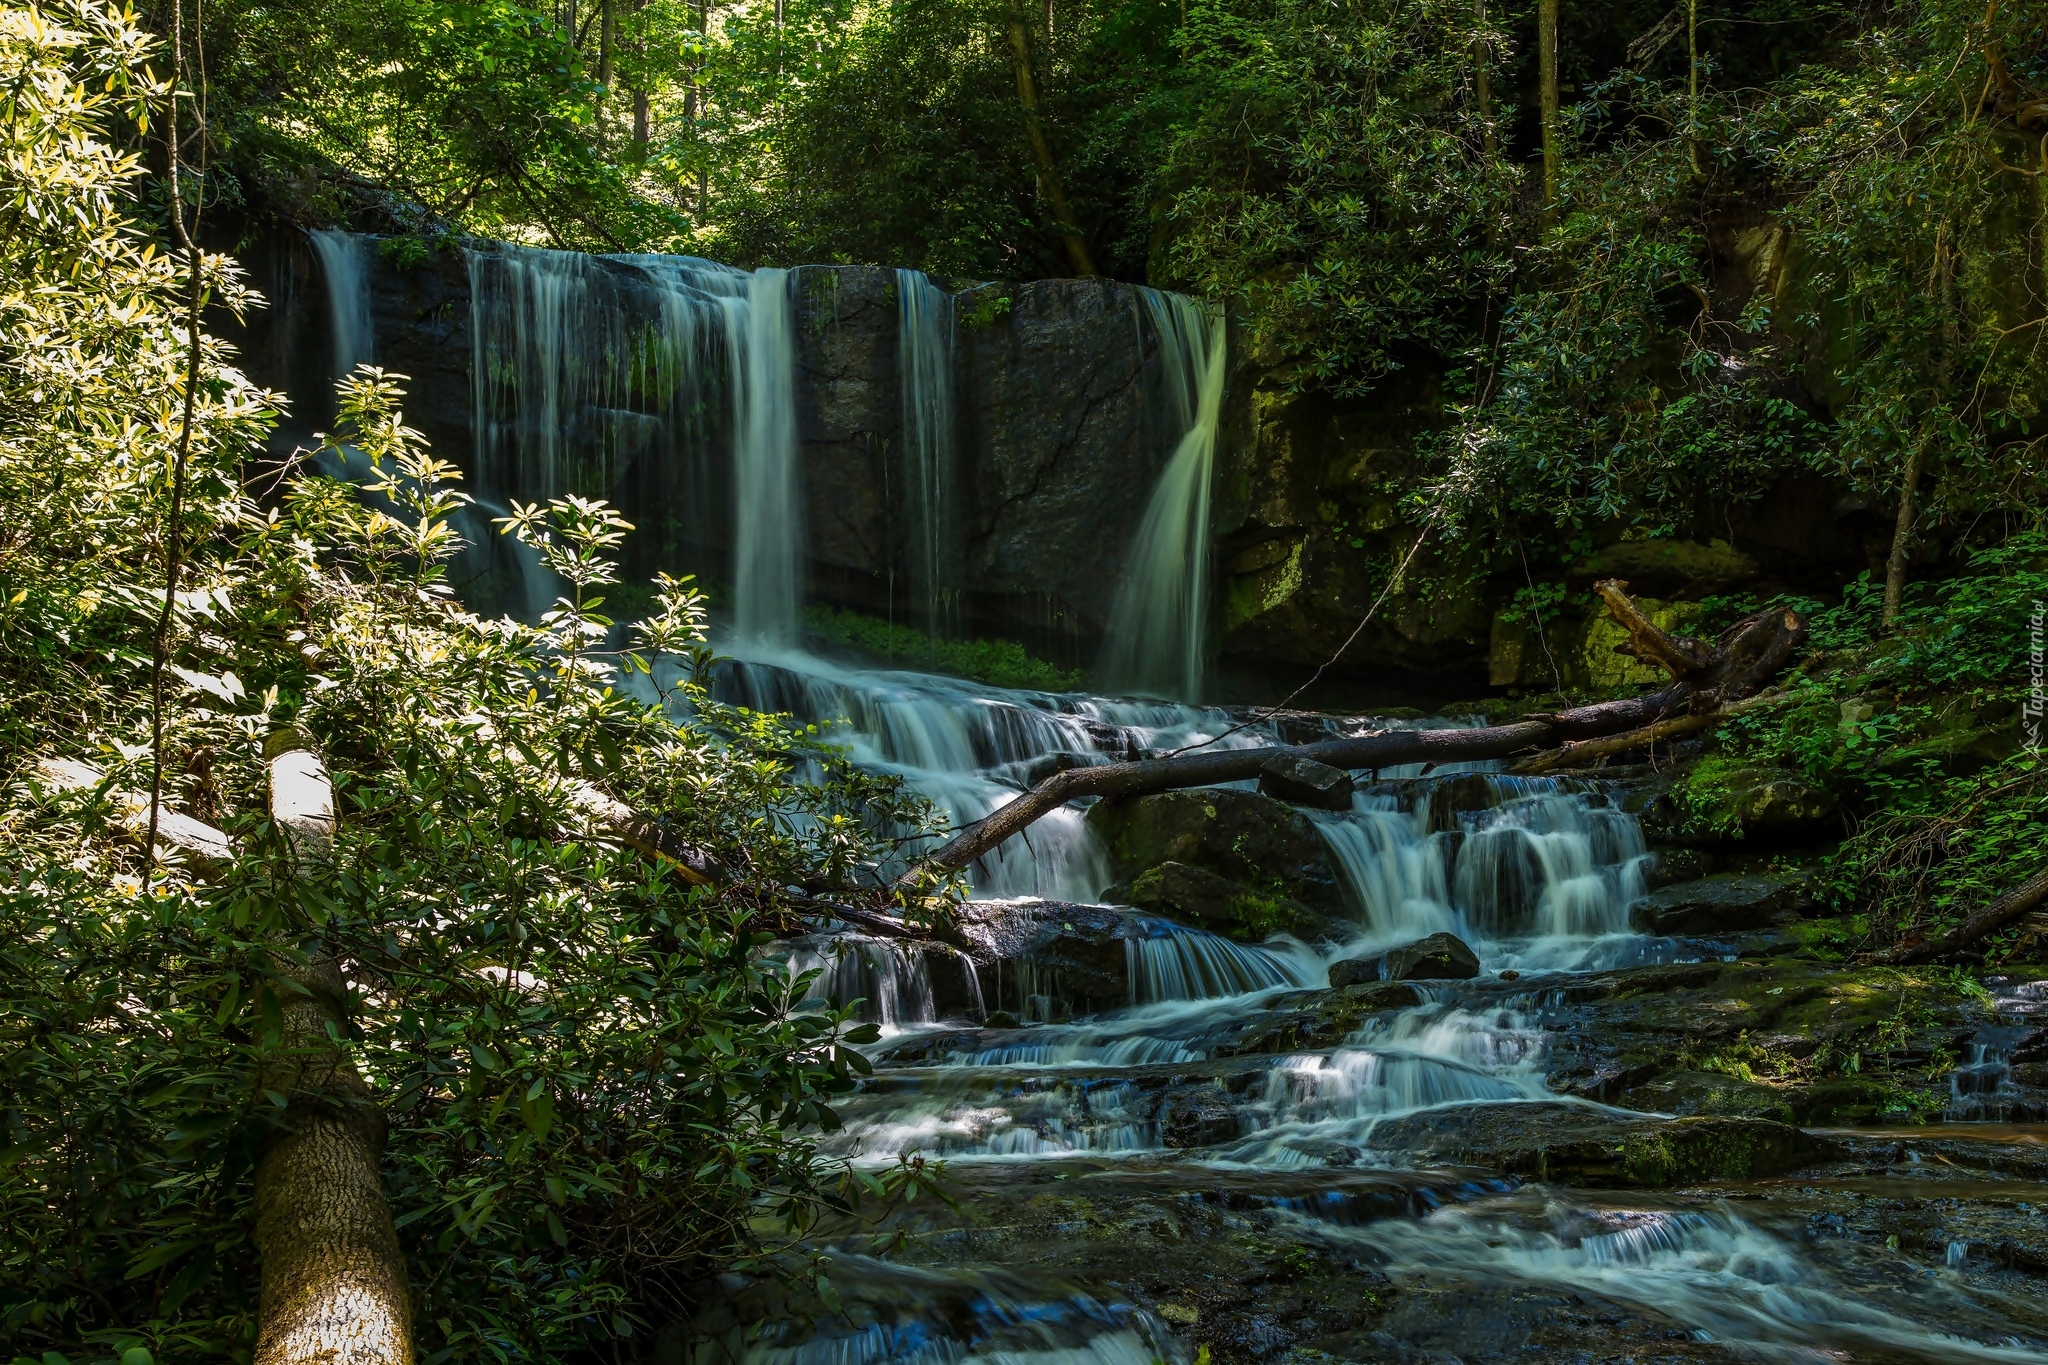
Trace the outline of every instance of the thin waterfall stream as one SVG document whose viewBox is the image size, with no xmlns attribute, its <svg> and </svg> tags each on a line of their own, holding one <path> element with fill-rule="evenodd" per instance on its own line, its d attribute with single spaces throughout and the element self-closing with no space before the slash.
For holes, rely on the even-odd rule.
<svg viewBox="0 0 2048 1365">
<path fill-rule="evenodd" d="M 1517 777 L 1480 765 L 1357 773 L 1343 808 L 1289 807 L 1244 785 L 1179 795 L 1194 811 L 1162 867 L 1233 857 L 1257 830 L 1201 842 L 1241 807 L 1298 835 L 1289 856 L 1328 880 L 1311 918 L 1267 931 L 1171 912 L 1128 867 L 1114 827 L 1084 804 L 1058 811 L 974 866 L 958 944 L 908 944 L 834 927 L 775 949 L 815 996 L 860 1009 L 883 1033 L 820 1149 L 870 1174 L 931 1160 L 955 1203 L 916 1202 L 818 1228 L 810 1245 L 830 1266 L 832 1302 L 778 1277 L 728 1277 L 693 1327 L 695 1359 L 817 1365 L 984 1360 L 1052 1365 L 1233 1359 L 1337 1360 L 1644 1358 L 1914 1361 L 2048 1360 L 2048 1306 L 1976 1267 L 1981 1234 L 1940 1223 L 1927 1235 L 1962 1251 L 1902 1270 L 1892 1243 L 1849 1235 L 1869 1215 L 1849 1174 L 1665 1189 L 1640 1173 L 1676 1142 L 1666 1116 L 1610 1102 L 1627 1081 L 1627 1042 L 1600 1051 L 1598 1030 L 1640 1025 L 1661 989 L 1746 967 L 1764 951 L 1731 935 L 1659 936 L 1636 925 L 1659 868 L 1624 784 L 1599 778 Z M 1128 557 L 1100 668 L 1126 696 L 1010 689 L 851 662 L 808 650 L 799 627 L 807 559 L 790 271 L 737 272 L 705 261 L 496 249 L 471 253 L 478 490 L 487 501 L 607 489 L 660 424 L 680 515 L 729 520 L 734 608 L 712 684 L 719 699 L 793 717 L 870 769 L 898 775 L 957 827 L 989 814 L 1050 771 L 1211 742 L 1249 747 L 1423 721 L 1357 718 L 1258 720 L 1203 696 L 1209 512 L 1225 367 L 1223 320 L 1181 297 L 1141 291 L 1179 431 Z M 953 301 L 923 274 L 896 274 L 910 562 L 923 626 L 943 634 L 959 584 Z M 1953 1079 L 1957 1116 L 2003 1116 L 2019 1027 L 1984 1028 Z M 336 358 L 371 355 L 357 254 L 344 239 L 315 244 L 329 277 Z M 1433 935 L 1454 935 L 1477 958 L 1469 973 L 1394 980 L 1390 955 Z M 652 326 L 625 323 L 621 290 L 655 298 Z M 2015 986 L 2005 1005 L 2032 1018 L 2039 993 Z M 1258 894 L 1295 914 L 1295 885 Z"/>
</svg>

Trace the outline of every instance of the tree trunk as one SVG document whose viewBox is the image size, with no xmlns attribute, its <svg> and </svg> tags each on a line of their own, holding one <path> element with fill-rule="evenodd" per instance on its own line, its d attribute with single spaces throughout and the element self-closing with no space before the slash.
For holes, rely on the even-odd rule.
<svg viewBox="0 0 2048 1365">
<path fill-rule="evenodd" d="M 1539 55 L 1539 97 L 1542 144 L 1544 213 L 1553 212 L 1558 196 L 1559 160 L 1559 93 L 1557 35 L 1560 0 L 1539 0 L 1538 23 Z"/>
<path fill-rule="evenodd" d="M 288 1098 L 284 1134 L 267 1147 L 257 1165 L 255 1243 L 261 1262 L 259 1330 L 253 1365 L 411 1365 L 413 1350 L 407 1273 L 380 1177 L 386 1122 L 350 1054 L 347 1038 L 348 987 L 333 956 L 321 947 L 306 953 L 281 942 L 270 953 L 272 969 L 297 989 L 277 989 L 283 1023 L 281 1058 L 265 1083 Z M 268 745 L 272 821 L 285 835 L 294 876 L 320 872 L 330 864 L 335 813 L 332 785 L 323 766 L 295 732 L 281 731 Z"/>
<path fill-rule="evenodd" d="M 1900 612 L 1908 565 L 1908 560 L 1915 519 L 1914 501 L 1920 474 L 1922 442 L 1916 442 L 1908 453 L 1900 488 L 1894 532 L 1887 561 L 1882 613 L 1882 627 L 1889 629 Z"/>
<path fill-rule="evenodd" d="M 1036 161 L 1040 186 L 1050 206 L 1073 270 L 1078 277 L 1093 277 L 1098 274 L 1084 236 L 1066 198 L 1058 166 L 1041 118 L 1041 108 L 1030 53 L 1029 36 L 1022 16 L 1014 11 L 1007 19 L 1007 30 L 1012 51 L 1021 110 Z"/>
<path fill-rule="evenodd" d="M 1475 91 L 1477 107 L 1482 126 L 1483 146 L 1489 157 L 1496 149 L 1496 140 L 1491 97 L 1489 68 L 1491 56 L 1491 45 L 1483 40 L 1476 45 Z M 1477 19 L 1483 29 L 1487 16 L 1485 0 L 1477 0 Z"/>
<path fill-rule="evenodd" d="M 1254 778 L 1274 757 L 1300 757 L 1351 770 L 1500 758 L 1533 749 L 1632 732 L 1689 713 L 1711 713 L 1756 691 L 1785 664 L 1806 636 L 1805 624 L 1794 612 L 1773 610 L 1757 614 L 1731 628 L 1716 645 L 1669 636 L 1644 617 L 1626 593 L 1626 583 L 1610 580 L 1595 586 L 1632 639 L 1620 651 L 1663 664 L 1676 680 L 1655 694 L 1526 718 L 1513 724 L 1473 729 L 1397 730 L 1295 746 L 1210 751 L 1067 770 L 1050 777 L 955 837 L 906 874 L 904 884 L 914 883 L 931 869 L 954 870 L 966 867 L 1053 810 L 1082 797 L 1125 797 Z"/>
</svg>

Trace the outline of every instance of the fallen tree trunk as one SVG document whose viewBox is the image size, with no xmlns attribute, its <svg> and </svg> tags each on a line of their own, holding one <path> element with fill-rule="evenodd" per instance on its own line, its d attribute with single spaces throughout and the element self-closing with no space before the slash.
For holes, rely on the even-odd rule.
<svg viewBox="0 0 2048 1365">
<path fill-rule="evenodd" d="M 1896 949 L 1877 958 L 1880 963 L 1899 965 L 1931 961 L 1958 952 L 2024 916 L 2048 900 L 2048 867 L 2007 892 L 1962 925 L 1934 942 Z"/>
<path fill-rule="evenodd" d="M 1210 751 L 1067 770 L 1047 778 L 924 858 L 923 868 L 963 869 L 1053 810 L 1084 797 L 1121 798 L 1250 779 L 1276 757 L 1298 757 L 1349 770 L 1373 770 L 1416 763 L 1431 765 L 1501 758 L 1576 741 L 1643 733 L 1675 718 L 1712 714 L 1757 690 L 1782 668 L 1805 637 L 1805 623 L 1789 609 L 1762 612 L 1731 627 L 1716 644 L 1668 635 L 1648 620 L 1627 595 L 1626 583 L 1609 579 L 1596 587 L 1631 638 L 1623 652 L 1660 663 L 1675 680 L 1655 693 L 1482 728 L 1386 731 L 1301 745 Z"/>
<path fill-rule="evenodd" d="M 410 1365 L 414 1355 L 407 1270 L 380 1177 L 387 1121 L 347 1047 L 349 987 L 331 950 L 280 942 L 269 954 L 283 1024 L 281 1054 L 265 1086 L 288 1097 L 284 1133 L 267 1145 L 256 1168 L 254 1241 L 261 1261 L 259 1329 L 253 1365 Z M 296 876 L 321 872 L 331 863 L 336 814 L 332 784 L 321 761 L 295 732 L 282 731 L 267 745 L 272 819 L 285 838 Z"/>
<path fill-rule="evenodd" d="M 156 840 L 184 852 L 191 870 L 205 879 L 215 877 L 234 858 L 232 844 L 225 833 L 190 817 L 171 810 L 159 803 Z M 106 780 L 100 769 L 82 761 L 60 758 L 43 758 L 37 764 L 37 776 L 50 789 L 63 792 L 87 791 L 97 789 Z M 122 831 L 137 841 L 147 840 L 150 823 L 149 794 L 117 789 L 107 792 L 108 800 L 116 807 Z"/>
</svg>

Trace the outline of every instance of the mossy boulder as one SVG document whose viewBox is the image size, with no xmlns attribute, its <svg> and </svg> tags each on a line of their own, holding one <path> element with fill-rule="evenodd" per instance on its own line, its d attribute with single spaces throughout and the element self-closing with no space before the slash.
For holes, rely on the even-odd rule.
<svg viewBox="0 0 2048 1365">
<path fill-rule="evenodd" d="M 1208 870 L 1176 861 L 1169 861 L 1143 872 L 1130 885 L 1126 899 L 1142 910 L 1248 942 L 1260 941 L 1282 932 L 1305 935 L 1318 931 L 1326 918 L 1299 901 L 1273 891 L 1263 891 Z"/>
<path fill-rule="evenodd" d="M 1202 869 L 1264 893 L 1297 901 L 1326 917 L 1343 913 L 1344 902 L 1328 850 L 1310 817 L 1282 802 L 1256 792 L 1228 788 L 1170 792 L 1098 802 L 1089 812 L 1087 821 L 1109 851 L 1118 879 L 1130 883 L 1168 861 Z"/>
<path fill-rule="evenodd" d="M 1790 1123 L 1796 1115 L 1785 1094 L 1767 1084 L 1719 1073 L 1681 1070 L 1666 1073 L 1628 1091 L 1619 1101 L 1624 1107 L 1679 1116 L 1707 1115 L 1764 1118 Z"/>
<path fill-rule="evenodd" d="M 1239 1035 L 1211 1047 L 1211 1055 L 1217 1058 L 1289 1053 L 1336 1046 L 1351 1036 L 1374 1014 L 1410 1008 L 1423 1002 L 1420 990 L 1404 982 L 1373 982 L 1313 993 L 1291 1007 L 1279 1009 Z"/>
<path fill-rule="evenodd" d="M 1418 1161 L 1467 1163 L 1565 1185 L 1658 1188 L 1712 1181 L 1765 1178 L 1841 1157 L 1841 1144 L 1784 1123 L 1751 1117 L 1699 1116 L 1672 1119 L 1628 1118 L 1561 1103 L 1538 1102 L 1424 1112 L 1387 1121 L 1373 1130 L 1374 1149 L 1407 1154 Z"/>
<path fill-rule="evenodd" d="M 1642 932 L 1670 936 L 1704 935 L 1738 932 L 1768 927 L 1810 908 L 1813 900 L 1806 878 L 1789 875 L 1748 876 L 1718 875 L 1662 887 L 1637 902 L 1631 913 L 1635 927 Z"/>
<path fill-rule="evenodd" d="M 1792 770 L 1716 756 L 1701 760 L 1665 789 L 1645 796 L 1639 812 L 1646 833 L 1657 842 L 1723 847 L 1747 844 L 1772 847 L 1816 842 L 1841 835 L 1837 801 L 1832 792 Z"/>
</svg>

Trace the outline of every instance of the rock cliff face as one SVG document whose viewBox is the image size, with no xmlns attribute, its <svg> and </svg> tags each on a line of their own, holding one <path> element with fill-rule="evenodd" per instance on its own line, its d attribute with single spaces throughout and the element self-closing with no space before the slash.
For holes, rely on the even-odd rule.
<svg viewBox="0 0 2048 1365">
<path fill-rule="evenodd" d="M 955 362 L 958 606 L 965 629 L 1023 639 L 1064 660 L 1091 659 L 1115 594 L 1125 554 L 1160 470 L 1178 439 L 1160 380 L 1159 340 L 1131 286 L 1102 280 L 973 286 L 959 293 Z M 905 453 L 896 272 L 872 267 L 806 267 L 794 272 L 795 388 L 814 598 L 900 619 L 912 608 L 911 519 Z M 712 402 L 681 409 L 634 381 L 611 408 L 590 407 L 566 428 L 564 460 L 584 492 L 609 496 L 644 532 L 628 549 L 635 571 L 683 567 L 714 581 L 726 577 L 731 549 L 730 474 L 695 452 L 731 438 Z M 377 364 L 408 377 L 407 419 L 442 453 L 471 469 L 478 451 L 471 263 L 460 250 L 436 250 L 414 261 L 373 248 L 365 270 Z M 239 343 L 252 376 L 289 396 L 291 415 L 278 440 L 289 449 L 332 423 L 334 358 L 327 279 L 315 254 L 298 234 L 274 234 L 243 245 L 240 256 L 272 306 L 242 323 L 223 318 L 216 324 Z M 657 326 L 664 300 L 645 272 L 632 264 L 596 259 L 588 296 L 608 313 L 605 327 L 632 344 L 633 329 Z"/>
<path fill-rule="evenodd" d="M 1092 663 L 1139 520 L 1179 433 L 1161 378 L 1160 340 L 1133 285 L 1068 280 L 962 286 L 954 296 L 952 600 L 957 630 L 1010 637 L 1068 666 Z M 1423 476 L 1415 446 L 1444 410 L 1438 379 L 1423 365 L 1395 374 L 1371 400 L 1343 402 L 1291 387 L 1284 364 L 1234 350 L 1217 473 L 1212 643 L 1221 660 L 1220 694 L 1284 691 L 1345 641 L 1415 536 L 1397 507 Z M 910 621 L 919 607 L 900 368 L 897 272 L 852 265 L 793 271 L 797 421 L 808 525 L 812 599 Z M 1522 579 L 1469 582 L 1430 546 L 1335 672 L 1389 700 L 1436 700 L 1501 688 L 1620 687 L 1655 676 L 1619 655 L 1600 611 L 1572 606 L 1539 627 L 1508 609 Z M 563 457 L 586 493 L 608 496 L 642 529 L 627 549 L 633 574 L 681 568 L 715 584 L 730 575 L 733 520 L 729 421 L 712 373 L 692 398 L 636 377 L 568 425 Z M 1629 579 L 1662 623 L 1686 627 L 1712 592 L 1829 587 L 1854 575 L 1883 545 L 1882 517 L 1815 478 L 1729 511 L 1712 537 L 1605 545 L 1569 573 L 1568 588 L 1611 575 Z M 407 417 L 441 452 L 471 466 L 478 446 L 471 261 L 463 251 L 379 240 L 364 256 L 377 362 L 409 377 Z M 272 306 L 241 325 L 219 319 L 255 377 L 291 397 L 286 447 L 331 423 L 334 358 L 326 276 L 304 236 L 283 230 L 240 243 L 236 250 Z M 664 300 L 645 266 L 598 257 L 588 271 L 613 348 L 660 324 Z M 502 347 L 485 346 L 485 367 L 502 366 Z M 712 346 L 699 368 L 722 364 Z"/>
</svg>

